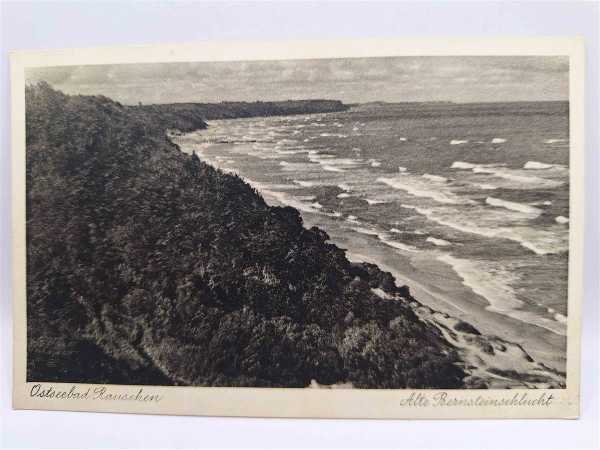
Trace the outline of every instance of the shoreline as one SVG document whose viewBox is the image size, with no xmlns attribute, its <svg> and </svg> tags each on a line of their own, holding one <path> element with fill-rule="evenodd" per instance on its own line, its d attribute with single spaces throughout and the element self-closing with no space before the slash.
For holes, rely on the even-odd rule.
<svg viewBox="0 0 600 450">
<path fill-rule="evenodd" d="M 489 339 L 515 346 L 525 354 L 524 358 L 532 357 L 535 362 L 548 369 L 551 374 L 560 373 L 559 378 L 566 370 L 566 359 L 560 355 L 565 354 L 566 338 L 553 332 L 486 309 L 490 305 L 488 301 L 467 287 L 449 265 L 436 261 L 429 261 L 423 258 L 417 264 L 408 257 L 397 251 L 392 252 L 385 245 L 378 243 L 359 233 L 353 233 L 338 226 L 328 226 L 327 222 L 332 219 L 304 210 L 298 210 L 306 228 L 316 226 L 324 230 L 330 237 L 329 242 L 346 250 L 346 257 L 353 262 L 365 262 L 377 265 L 380 269 L 391 273 L 398 286 L 407 285 L 413 297 L 433 315 L 444 320 L 458 320 L 474 327 Z M 260 183 L 244 178 L 245 181 L 258 191 L 270 206 L 289 206 L 278 197 L 260 187 Z M 449 287 L 454 296 L 442 291 L 427 281 L 433 276 L 443 279 L 443 284 Z M 206 162 L 226 173 L 231 171 L 221 168 L 199 151 L 195 152 Z M 446 340 L 452 343 L 452 336 L 445 336 Z M 434 326 L 445 328 L 435 320 Z M 515 367 L 524 367 L 516 363 Z M 187 148 L 185 153 L 192 153 Z"/>
</svg>

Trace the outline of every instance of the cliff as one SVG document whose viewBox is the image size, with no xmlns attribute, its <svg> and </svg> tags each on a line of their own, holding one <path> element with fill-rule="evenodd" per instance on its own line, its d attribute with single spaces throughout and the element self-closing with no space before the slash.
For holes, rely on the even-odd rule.
<svg viewBox="0 0 600 450">
<path fill-rule="evenodd" d="M 312 383 L 350 383 L 357 387 L 460 387 L 465 374 L 457 365 L 457 354 L 438 329 L 419 319 L 409 305 L 408 289 L 396 287 L 389 275 L 371 267 L 350 264 L 341 250 L 328 242 L 328 235 L 318 228 L 306 229 L 296 209 L 268 206 L 257 192 L 236 176 L 221 173 L 194 157 L 186 155 L 165 138 L 165 128 L 177 126 L 178 114 L 160 117 L 141 108 L 123 106 L 104 97 L 67 96 L 42 83 L 26 89 L 27 161 L 27 258 L 28 380 L 105 383 L 304 387 Z M 387 301 L 372 290 L 380 288 L 399 296 L 400 301 Z M 202 128 L 201 115 L 192 114 L 184 119 Z"/>
</svg>

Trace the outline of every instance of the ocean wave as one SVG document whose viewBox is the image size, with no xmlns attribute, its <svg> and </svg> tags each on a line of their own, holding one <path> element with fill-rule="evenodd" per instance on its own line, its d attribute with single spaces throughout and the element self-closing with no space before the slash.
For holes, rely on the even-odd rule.
<svg viewBox="0 0 600 450">
<path fill-rule="evenodd" d="M 535 217 L 539 216 L 542 212 L 541 210 L 532 206 L 515 202 L 508 201 L 492 197 L 486 197 L 486 203 L 492 206 L 500 207 L 508 209 L 513 211 L 522 212 L 526 214 L 529 214 Z"/>
<path fill-rule="evenodd" d="M 543 141 L 545 142 L 544 143 L 548 144 L 561 143 L 565 143 L 569 141 L 566 139 L 548 139 Z"/>
<path fill-rule="evenodd" d="M 407 172 L 407 168 L 402 166 L 399 166 L 398 169 L 399 172 L 403 173 Z"/>
<path fill-rule="evenodd" d="M 560 224 L 567 224 L 569 223 L 569 219 L 567 217 L 561 216 L 557 216 L 555 219 L 556 222 Z"/>
<path fill-rule="evenodd" d="M 450 242 L 443 239 L 431 237 L 432 236 L 428 236 L 426 239 L 426 241 L 431 243 L 437 246 L 450 246 L 451 244 Z"/>
<path fill-rule="evenodd" d="M 342 199 L 351 197 L 352 195 L 348 193 L 344 192 L 345 193 L 341 193 L 337 195 L 337 199 L 338 198 Z"/>
<path fill-rule="evenodd" d="M 404 137 L 400 137 L 399 140 L 399 141 L 404 142 L 408 141 L 406 140 L 408 139 Z"/>
<path fill-rule="evenodd" d="M 292 182 L 302 187 L 313 187 L 321 185 L 319 184 L 321 183 L 311 181 L 295 180 Z"/>
<path fill-rule="evenodd" d="M 306 196 L 299 195 L 301 196 L 296 196 L 297 199 L 301 201 L 314 201 L 316 198 L 316 196 L 312 195 L 304 195 Z"/>
<path fill-rule="evenodd" d="M 470 142 L 467 140 L 451 140 L 450 143 L 450 145 L 457 145 L 464 144 Z"/>
<path fill-rule="evenodd" d="M 439 185 L 432 186 L 426 182 L 422 181 L 422 177 L 411 177 L 393 178 L 379 177 L 376 181 L 387 185 L 395 189 L 402 190 L 416 197 L 430 198 L 440 203 L 451 204 L 470 204 L 474 203 L 472 200 L 458 196 L 449 191 L 441 191 Z"/>
<path fill-rule="evenodd" d="M 523 167 L 524 169 L 529 170 L 547 170 L 551 169 L 558 170 L 567 170 L 566 166 L 555 164 L 551 164 L 543 163 L 535 161 L 528 161 Z"/>
<path fill-rule="evenodd" d="M 478 165 L 474 164 L 460 161 L 455 161 L 451 166 L 451 168 L 456 169 L 470 170 L 476 167 Z"/>
<path fill-rule="evenodd" d="M 362 227 L 354 227 L 351 229 L 361 234 L 368 235 L 376 236 L 378 235 L 378 231 L 373 229 L 370 229 Z"/>
<path fill-rule="evenodd" d="M 499 188 L 497 186 L 485 183 L 474 183 L 474 185 L 480 189 L 485 190 L 495 190 Z"/>
<path fill-rule="evenodd" d="M 390 247 L 400 250 L 413 253 L 420 251 L 416 247 L 397 241 L 388 239 L 391 237 L 389 235 L 382 233 L 378 234 L 378 238 L 381 242 Z"/>
<path fill-rule="evenodd" d="M 331 137 L 342 138 L 346 138 L 349 136 L 345 134 L 335 133 L 321 133 L 320 136 L 323 137 Z"/>
<path fill-rule="evenodd" d="M 426 173 L 421 176 L 432 181 L 445 183 L 446 181 L 447 183 L 448 179 L 444 177 L 435 175 L 431 175 L 431 174 Z"/>
<path fill-rule="evenodd" d="M 380 167 L 382 163 L 380 161 L 374 160 L 370 160 L 370 163 L 371 167 Z"/>
<path fill-rule="evenodd" d="M 384 200 L 372 199 L 368 199 L 368 198 L 364 200 L 370 205 L 375 205 L 388 203 L 388 201 Z"/>
<path fill-rule="evenodd" d="M 535 228 L 520 225 L 516 225 L 529 217 L 521 213 L 513 212 L 514 217 L 506 216 L 510 213 L 493 214 L 491 210 L 486 211 L 476 208 L 470 212 L 447 208 L 425 208 L 407 204 L 401 204 L 401 207 L 413 210 L 438 224 L 462 232 L 490 238 L 499 238 L 511 240 L 538 255 L 559 254 L 568 251 L 568 235 L 558 228 L 554 229 L 550 227 L 545 229 Z"/>
<path fill-rule="evenodd" d="M 326 171 L 335 172 L 345 172 L 345 170 L 339 167 L 336 167 L 325 164 L 322 164 L 322 169 Z"/>
<path fill-rule="evenodd" d="M 350 185 L 344 183 L 341 183 L 337 185 L 339 188 L 345 191 L 349 191 L 353 189 L 349 186 Z"/>
<path fill-rule="evenodd" d="M 489 304 L 486 309 L 548 330 L 560 335 L 566 335 L 565 323 L 560 321 L 555 317 L 550 319 L 524 309 L 525 303 L 516 297 L 516 293 L 512 286 L 520 280 L 514 272 L 510 272 L 499 265 L 490 261 L 477 261 L 458 258 L 445 254 L 437 257 L 438 260 L 449 265 L 458 276 L 462 279 L 462 283 L 476 294 L 485 299 Z"/>
<path fill-rule="evenodd" d="M 506 139 L 500 138 L 493 138 L 491 142 L 493 144 L 498 144 L 505 143 L 506 141 Z"/>
<path fill-rule="evenodd" d="M 525 188 L 529 189 L 540 188 L 552 188 L 564 185 L 564 181 L 555 179 L 543 178 L 538 176 L 532 175 L 530 170 L 523 170 L 506 168 L 504 164 L 477 164 L 459 161 L 455 161 L 450 167 L 454 169 L 469 170 L 476 174 L 486 174 L 496 178 L 511 181 L 510 185 L 499 187 L 516 188 Z"/>
</svg>

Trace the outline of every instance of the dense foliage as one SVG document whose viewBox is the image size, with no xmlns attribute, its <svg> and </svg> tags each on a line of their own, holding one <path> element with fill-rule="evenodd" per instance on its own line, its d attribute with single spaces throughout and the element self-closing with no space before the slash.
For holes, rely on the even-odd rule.
<svg viewBox="0 0 600 450">
<path fill-rule="evenodd" d="M 435 329 L 418 320 L 405 301 L 384 300 L 371 290 L 377 288 L 409 298 L 407 288 L 397 288 L 391 276 L 370 265 L 352 265 L 321 229 L 304 229 L 299 213 L 291 207 L 269 207 L 258 193 L 241 179 L 214 169 L 195 157 L 184 154 L 165 137 L 165 128 L 177 128 L 180 119 L 174 115 L 157 118 L 140 108 L 122 106 L 104 97 L 63 95 L 44 83 L 26 88 L 27 178 L 28 380 L 47 381 L 305 387 L 314 379 L 321 383 L 351 382 L 357 387 L 460 387 L 464 374 L 455 364 L 456 354 Z M 184 119 L 203 127 L 202 116 L 187 115 Z"/>
<path fill-rule="evenodd" d="M 322 113 L 348 110 L 348 106 L 337 100 L 329 100 L 315 99 L 313 100 L 292 100 L 272 102 L 232 102 L 210 103 L 186 103 L 143 105 L 129 107 L 132 113 L 137 114 L 141 112 L 162 128 L 176 128 L 181 131 L 190 131 L 205 128 L 205 125 L 198 125 L 203 120 L 211 120 L 247 117 L 301 114 Z"/>
</svg>

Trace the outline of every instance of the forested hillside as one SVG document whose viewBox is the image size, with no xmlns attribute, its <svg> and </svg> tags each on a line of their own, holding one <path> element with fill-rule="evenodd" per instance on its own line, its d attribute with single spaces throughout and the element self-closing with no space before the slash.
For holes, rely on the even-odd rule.
<svg viewBox="0 0 600 450">
<path fill-rule="evenodd" d="M 194 156 L 184 154 L 166 138 L 166 128 L 192 129 L 205 127 L 204 115 L 180 106 L 166 113 L 148 112 L 148 107 L 125 107 L 104 97 L 64 95 L 44 83 L 26 88 L 27 178 L 28 380 L 99 383 L 306 387 L 313 379 L 325 384 L 349 382 L 358 387 L 460 388 L 464 374 L 457 366 L 455 352 L 435 328 L 419 320 L 408 306 L 408 290 L 395 285 L 392 277 L 371 265 L 352 265 L 321 229 L 304 229 L 299 213 L 291 207 L 269 207 L 258 193 L 240 178 L 217 171 Z M 371 291 L 378 287 L 401 298 L 387 301 Z"/>
</svg>

